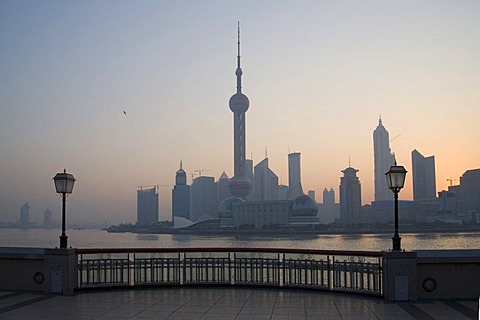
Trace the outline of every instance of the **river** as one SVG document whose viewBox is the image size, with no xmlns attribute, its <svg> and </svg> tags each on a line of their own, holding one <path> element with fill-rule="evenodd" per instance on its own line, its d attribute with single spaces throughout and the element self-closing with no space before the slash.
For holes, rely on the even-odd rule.
<svg viewBox="0 0 480 320">
<path fill-rule="evenodd" d="M 96 248 L 145 247 L 177 248 L 192 247 L 223 247 L 294 248 L 331 250 L 351 250 L 388 251 L 392 245 L 391 234 L 377 234 L 309 235 L 293 234 L 273 236 L 234 234 L 230 236 L 221 235 L 221 236 L 181 234 L 144 234 L 122 233 L 109 233 L 103 230 L 90 229 L 86 230 L 73 230 L 67 230 L 69 247 L 80 248 Z M 459 249 L 480 249 L 480 232 L 445 232 L 441 233 L 411 233 L 399 234 L 402 238 L 402 249 L 409 251 L 420 250 Z M 54 248 L 59 245 L 60 230 L 52 229 L 0 229 L 0 247 L 31 247 Z"/>
</svg>

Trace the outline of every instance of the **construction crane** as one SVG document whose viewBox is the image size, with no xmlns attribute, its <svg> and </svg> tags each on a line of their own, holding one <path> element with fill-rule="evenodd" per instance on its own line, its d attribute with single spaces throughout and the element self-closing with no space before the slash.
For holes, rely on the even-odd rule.
<svg viewBox="0 0 480 320">
<path fill-rule="evenodd" d="M 401 136 L 401 134 L 399 134 L 393 138 L 388 141 L 391 142 Z"/>
<path fill-rule="evenodd" d="M 198 173 L 198 176 L 202 176 L 202 172 L 207 171 L 213 171 L 209 169 L 198 169 L 193 171 L 196 173 Z M 193 175 L 192 178 L 193 180 Z"/>
<path fill-rule="evenodd" d="M 458 181 L 458 179 L 453 179 L 452 177 L 448 179 L 445 180 L 450 182 L 450 186 L 452 186 L 454 181 Z"/>
</svg>

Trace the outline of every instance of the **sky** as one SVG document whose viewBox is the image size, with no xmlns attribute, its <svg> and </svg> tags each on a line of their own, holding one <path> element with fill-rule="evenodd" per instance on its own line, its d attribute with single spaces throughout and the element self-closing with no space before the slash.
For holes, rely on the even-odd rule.
<svg viewBox="0 0 480 320">
<path fill-rule="evenodd" d="M 380 117 L 391 138 L 391 148 L 397 159 L 408 171 L 406 184 L 399 196 L 402 200 L 412 199 L 411 152 L 415 148 L 425 156 L 435 155 L 437 192 L 448 188 L 450 177 L 455 185 L 466 170 L 480 168 L 480 1 L 372 1 L 24 1 L 2 0 L 0 9 L 0 222 L 18 221 L 21 206 L 28 201 L 32 219 L 40 223 L 43 211 L 49 207 L 60 221 L 61 199 L 54 189 L 53 176 L 65 168 L 78 179 L 67 201 L 67 219 L 68 223 L 101 222 L 112 224 L 136 221 L 136 192 L 139 186 L 159 185 L 161 220 L 171 220 L 171 189 L 181 159 L 190 184 L 194 170 L 203 170 L 204 175 L 219 177 L 224 169 L 231 178 L 233 171 L 233 115 L 228 106 L 229 97 L 235 93 L 237 21 L 241 24 L 242 86 L 251 103 L 246 116 L 247 157 L 258 163 L 268 154 L 270 166 L 284 185 L 288 183 L 287 154 L 294 151 L 301 153 L 303 190 L 314 190 L 320 203 L 324 187 L 335 189 L 337 203 L 341 171 L 350 165 L 357 169 L 362 188 L 362 204 L 373 201 L 373 132 Z"/>
</svg>

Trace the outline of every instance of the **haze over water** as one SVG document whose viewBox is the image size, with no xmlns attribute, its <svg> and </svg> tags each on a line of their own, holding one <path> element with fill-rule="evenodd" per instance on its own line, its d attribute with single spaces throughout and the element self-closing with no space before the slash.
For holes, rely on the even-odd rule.
<svg viewBox="0 0 480 320">
<path fill-rule="evenodd" d="M 302 235 L 276 236 L 246 235 L 242 234 L 227 236 L 216 236 L 156 234 L 110 233 L 100 230 L 68 230 L 69 246 L 76 248 L 108 248 L 135 247 L 148 248 L 220 247 L 291 248 L 330 250 L 349 250 L 388 251 L 391 247 L 391 234 L 342 235 Z M 401 234 L 402 240 L 402 249 L 409 251 L 418 250 L 449 249 L 480 249 L 480 232 L 462 233 L 411 233 Z M 54 229 L 1 229 L 0 236 L 0 247 L 40 247 L 53 248 L 59 245 L 59 231 Z"/>
</svg>

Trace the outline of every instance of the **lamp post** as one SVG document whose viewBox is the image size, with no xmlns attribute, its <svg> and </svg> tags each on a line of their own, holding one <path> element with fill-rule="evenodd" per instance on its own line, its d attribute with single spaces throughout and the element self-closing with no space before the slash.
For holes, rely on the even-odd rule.
<svg viewBox="0 0 480 320">
<path fill-rule="evenodd" d="M 56 192 L 62 195 L 62 233 L 60 237 L 60 248 L 67 248 L 67 240 L 68 238 L 65 232 L 66 218 L 66 198 L 68 194 L 72 193 L 74 184 L 76 180 L 72 174 L 67 173 L 65 168 L 63 173 L 57 173 L 53 179 L 55 184 Z"/>
<path fill-rule="evenodd" d="M 390 167 L 389 171 L 385 173 L 389 189 L 391 189 L 394 194 L 395 204 L 395 233 L 392 239 L 393 245 L 393 251 L 401 251 L 401 238 L 398 233 L 398 194 L 404 185 L 406 174 L 407 172 L 403 166 L 397 166 L 397 163 L 395 161 L 395 165 Z"/>
</svg>

